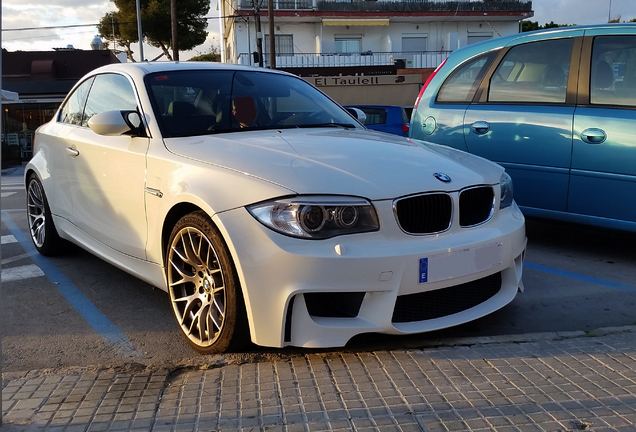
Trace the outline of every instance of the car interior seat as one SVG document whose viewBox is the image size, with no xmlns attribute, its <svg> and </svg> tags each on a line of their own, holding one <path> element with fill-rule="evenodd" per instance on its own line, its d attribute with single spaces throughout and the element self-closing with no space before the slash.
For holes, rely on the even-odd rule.
<svg viewBox="0 0 636 432">
<path fill-rule="evenodd" d="M 541 81 L 542 84 L 545 89 L 558 89 L 565 88 L 566 84 L 566 76 L 565 71 L 560 64 L 548 64 L 545 68 L 542 74 Z"/>
<path fill-rule="evenodd" d="M 174 117 L 184 119 L 182 118 L 191 116 L 195 114 L 196 110 L 193 104 L 187 101 L 171 101 L 168 107 L 168 115 Z"/>
<path fill-rule="evenodd" d="M 596 62 L 592 68 L 591 75 L 590 98 L 590 103 L 607 104 L 611 104 L 615 102 L 615 94 L 613 90 L 614 78 L 614 74 L 612 69 L 608 62 L 601 60 Z"/>
<path fill-rule="evenodd" d="M 213 130 L 226 130 L 230 129 L 231 122 L 230 118 L 231 114 L 231 109 L 230 98 L 227 96 L 219 94 L 215 98 L 213 102 L 213 110 L 215 114 L 216 124 Z"/>
</svg>

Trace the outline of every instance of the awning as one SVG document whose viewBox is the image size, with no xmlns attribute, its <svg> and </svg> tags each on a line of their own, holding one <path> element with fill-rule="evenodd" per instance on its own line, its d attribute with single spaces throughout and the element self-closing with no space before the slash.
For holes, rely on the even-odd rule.
<svg viewBox="0 0 636 432">
<path fill-rule="evenodd" d="M 322 21 L 323 26 L 389 26 L 389 18 L 383 19 L 325 19 L 325 17 Z"/>
<path fill-rule="evenodd" d="M 2 101 L 15 101 L 19 100 L 19 96 L 18 93 L 2 89 L 1 92 L 2 97 Z"/>
</svg>

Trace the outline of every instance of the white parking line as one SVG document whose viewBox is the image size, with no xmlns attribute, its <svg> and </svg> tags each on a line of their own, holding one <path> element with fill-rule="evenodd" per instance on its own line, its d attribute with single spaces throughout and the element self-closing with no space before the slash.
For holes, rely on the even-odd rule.
<svg viewBox="0 0 636 432">
<path fill-rule="evenodd" d="M 7 282 L 25 279 L 34 277 L 45 276 L 44 272 L 35 264 L 29 264 L 29 265 L 14 267 L 10 268 L 2 269 L 1 276 L 1 282 Z"/>
<path fill-rule="evenodd" d="M 4 244 L 17 243 L 17 239 L 12 235 L 3 235 L 5 236 L 1 236 L 1 244 L 4 245 Z"/>
<path fill-rule="evenodd" d="M 7 258 L 2 259 L 1 263 L 3 266 L 13 262 L 21 260 L 29 257 L 30 256 L 26 253 L 22 254 L 14 256 Z"/>
<path fill-rule="evenodd" d="M 3 192 L 0 194 L 1 196 L 1 198 L 7 197 L 13 195 L 17 193 L 18 192 Z"/>
</svg>

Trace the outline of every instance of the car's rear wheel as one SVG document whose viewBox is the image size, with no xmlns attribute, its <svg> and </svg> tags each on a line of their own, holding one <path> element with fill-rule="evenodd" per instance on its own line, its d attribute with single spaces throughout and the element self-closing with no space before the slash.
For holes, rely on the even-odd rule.
<svg viewBox="0 0 636 432">
<path fill-rule="evenodd" d="M 27 189 L 27 214 L 30 236 L 38 252 L 46 256 L 56 255 L 62 251 L 65 241 L 59 237 L 53 221 L 51 213 L 42 183 L 36 175 L 34 173 L 29 177 Z"/>
<path fill-rule="evenodd" d="M 209 354 L 239 350 L 249 341 L 249 336 L 246 315 L 237 274 L 226 245 L 218 231 L 204 212 L 199 211 L 184 216 L 174 227 L 169 240 L 166 256 L 166 268 L 169 293 L 175 318 L 183 334 L 192 347 L 201 354 Z"/>
</svg>

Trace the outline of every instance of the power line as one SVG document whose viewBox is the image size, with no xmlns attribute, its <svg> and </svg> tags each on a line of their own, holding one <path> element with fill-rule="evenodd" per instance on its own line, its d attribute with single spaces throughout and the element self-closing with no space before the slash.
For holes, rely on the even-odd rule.
<svg viewBox="0 0 636 432">
<path fill-rule="evenodd" d="M 38 27 L 16 28 L 9 28 L 11 29 L 3 28 L 1 32 L 18 31 L 31 31 L 40 30 L 63 29 L 69 28 L 90 27 L 95 27 L 100 25 L 100 23 L 94 23 L 90 24 L 84 24 L 68 25 L 52 26 Z M 217 16 L 211 17 L 207 17 L 201 18 L 207 20 L 213 20 L 217 19 L 233 17 L 233 16 L 223 17 Z M 136 24 L 136 21 L 132 22 L 118 22 L 119 25 L 124 24 Z M 148 20 L 143 22 L 149 22 Z"/>
<path fill-rule="evenodd" d="M 7 38 L 3 37 L 3 42 L 12 42 L 29 40 L 46 38 L 47 37 L 53 37 L 62 36 L 66 37 L 72 35 L 89 34 L 93 34 L 96 32 L 89 30 L 84 30 L 84 31 L 65 33 L 61 35 L 56 33 L 52 33 L 42 34 L 34 36 L 29 36 L 25 37 L 21 36 L 13 38 Z"/>
</svg>

